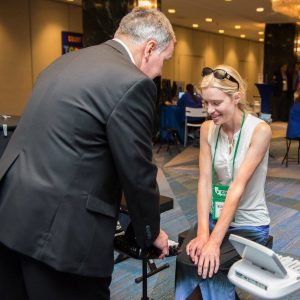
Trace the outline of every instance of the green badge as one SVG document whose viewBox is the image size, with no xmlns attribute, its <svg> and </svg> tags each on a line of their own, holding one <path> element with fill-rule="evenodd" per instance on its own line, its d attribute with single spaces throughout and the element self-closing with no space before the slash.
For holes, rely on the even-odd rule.
<svg viewBox="0 0 300 300">
<path fill-rule="evenodd" d="M 212 216 L 214 220 L 217 220 L 219 217 L 221 213 L 222 208 L 223 208 L 229 186 L 225 185 L 212 184 Z"/>
</svg>

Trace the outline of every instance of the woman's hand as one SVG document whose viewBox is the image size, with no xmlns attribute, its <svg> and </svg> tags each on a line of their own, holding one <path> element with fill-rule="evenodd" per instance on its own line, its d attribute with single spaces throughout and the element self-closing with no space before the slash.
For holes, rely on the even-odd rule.
<svg viewBox="0 0 300 300">
<path fill-rule="evenodd" d="M 207 278 L 207 276 L 211 278 L 215 272 L 216 273 L 217 273 L 220 263 L 220 247 L 217 243 L 210 239 L 202 248 L 198 261 L 198 273 L 200 277 L 201 275 L 203 279 Z"/>
<path fill-rule="evenodd" d="M 208 241 L 208 237 L 201 236 L 197 236 L 197 237 L 190 241 L 187 246 L 186 249 L 187 255 L 189 255 L 196 266 L 198 263 L 198 259 L 201 253 L 202 249 L 207 242 Z"/>
</svg>

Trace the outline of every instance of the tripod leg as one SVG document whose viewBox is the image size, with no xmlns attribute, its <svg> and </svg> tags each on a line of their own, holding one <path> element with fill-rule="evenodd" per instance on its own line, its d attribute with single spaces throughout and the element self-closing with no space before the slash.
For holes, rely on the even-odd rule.
<svg viewBox="0 0 300 300">
<path fill-rule="evenodd" d="M 148 278 L 147 273 L 147 259 L 145 258 L 143 258 L 142 263 L 142 268 L 143 278 L 142 282 L 143 288 L 143 294 L 141 300 L 149 300 L 149 299 L 147 295 L 147 276 Z"/>
<path fill-rule="evenodd" d="M 169 265 L 170 264 L 166 263 L 159 267 L 156 266 L 155 262 L 151 259 L 147 261 L 147 264 L 150 270 L 147 274 L 147 267 L 146 270 L 146 277 L 148 278 L 155 274 L 156 274 L 161 271 L 169 267 Z M 143 282 L 144 278 L 143 274 L 142 276 L 136 278 L 135 281 L 137 283 Z"/>
</svg>

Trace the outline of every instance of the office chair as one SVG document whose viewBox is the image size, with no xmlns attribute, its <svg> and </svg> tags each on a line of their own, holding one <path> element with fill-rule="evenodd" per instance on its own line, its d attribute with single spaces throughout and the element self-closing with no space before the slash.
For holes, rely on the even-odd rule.
<svg viewBox="0 0 300 300">
<path fill-rule="evenodd" d="M 300 140 L 300 102 L 295 102 L 290 111 L 289 119 L 286 134 L 286 152 L 282 161 L 282 165 L 283 164 L 285 160 L 285 166 L 288 167 L 289 153 L 292 140 L 293 141 L 298 141 L 297 161 L 299 165 Z"/>
<path fill-rule="evenodd" d="M 187 144 L 188 134 L 188 128 L 191 127 L 196 128 L 200 128 L 203 122 L 207 116 L 207 111 L 203 108 L 198 108 L 186 107 L 185 110 L 185 125 L 184 142 L 184 146 L 188 145 Z M 195 122 L 190 121 L 190 118 L 203 118 L 203 120 Z"/>
</svg>

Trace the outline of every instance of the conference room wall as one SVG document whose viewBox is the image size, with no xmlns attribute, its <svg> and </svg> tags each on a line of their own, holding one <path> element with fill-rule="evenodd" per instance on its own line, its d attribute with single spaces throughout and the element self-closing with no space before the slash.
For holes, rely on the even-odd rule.
<svg viewBox="0 0 300 300">
<path fill-rule="evenodd" d="M 190 83 L 197 85 L 201 79 L 201 70 L 203 66 L 215 66 L 222 63 L 230 65 L 236 68 L 246 80 L 248 84 L 247 100 L 251 106 L 254 102 L 254 97 L 258 96 L 258 92 L 254 84 L 258 79 L 259 73 L 262 73 L 263 65 L 263 43 L 231 37 L 224 35 L 205 32 L 197 30 L 174 26 L 177 42 L 173 58 L 165 64 L 163 71 L 162 78 L 167 78 L 173 80 L 185 81 L 185 84 Z"/>
<path fill-rule="evenodd" d="M 15 0 L 13 1 L 0 1 L 0 113 L 20 115 L 22 112 L 30 94 L 35 81 L 39 73 L 54 60 L 61 55 L 61 31 L 82 32 L 82 7 L 46 0 Z M 249 100 L 252 100 L 253 95 L 259 95 L 253 83 L 257 81 L 258 73 L 262 72 L 263 56 L 263 43 L 234 38 L 223 35 L 210 33 L 199 30 L 185 28 L 175 25 L 174 29 L 177 37 L 177 43 L 173 58 L 164 65 L 162 77 L 197 84 L 200 79 L 200 73 L 203 65 L 212 66 L 225 62 L 237 68 L 249 81 Z"/>
<path fill-rule="evenodd" d="M 21 115 L 30 94 L 35 81 L 39 73 L 52 62 L 61 55 L 61 31 L 82 32 L 82 12 L 81 7 L 47 0 L 16 0 L 12 1 L 0 1 L 0 109 L 0 113 L 4 114 Z"/>
<path fill-rule="evenodd" d="M 30 43 L 30 33 L 29 28 L 30 24 L 29 17 L 29 10 L 27 1 L 21 0 L 17 0 L 13 1 L 0 1 L 0 78 L 0 114 L 12 114 L 20 111 L 24 104 L 25 100 L 28 96 L 32 87 L 31 73 L 32 74 Z"/>
</svg>

